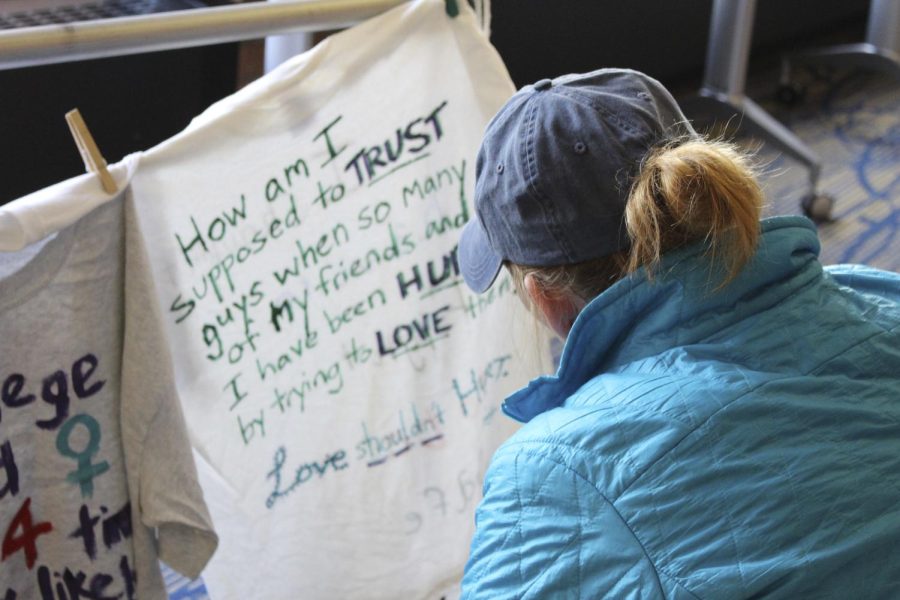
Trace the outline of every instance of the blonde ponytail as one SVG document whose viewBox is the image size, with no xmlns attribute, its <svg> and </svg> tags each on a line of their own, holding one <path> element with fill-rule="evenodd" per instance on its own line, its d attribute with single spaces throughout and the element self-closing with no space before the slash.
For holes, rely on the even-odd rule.
<svg viewBox="0 0 900 600">
<path fill-rule="evenodd" d="M 651 152 L 645 160 L 632 187 L 625 211 L 626 226 L 632 244 L 626 269 L 630 272 L 643 266 L 651 279 L 663 254 L 675 248 L 701 240 L 705 241 L 710 262 L 724 266 L 725 276 L 720 286 L 724 286 L 737 275 L 754 254 L 759 236 L 759 221 L 763 199 L 754 169 L 747 156 L 733 146 L 723 141 L 695 140 L 670 144 Z"/>
<path fill-rule="evenodd" d="M 625 211 L 625 222 L 631 245 L 628 250 L 582 263 L 544 267 L 507 264 L 521 297 L 525 300 L 524 280 L 527 275 L 533 275 L 542 291 L 549 296 L 571 293 L 585 300 L 590 300 L 627 274 L 643 267 L 648 278 L 652 279 L 663 255 L 676 248 L 699 241 L 705 242 L 711 267 L 721 266 L 725 273 L 716 290 L 735 278 L 755 252 L 759 236 L 759 222 L 764 197 L 757 180 L 757 173 L 748 156 L 731 144 L 716 140 L 691 138 L 686 140 L 677 140 L 651 151 L 644 160 L 631 188 Z"/>
</svg>

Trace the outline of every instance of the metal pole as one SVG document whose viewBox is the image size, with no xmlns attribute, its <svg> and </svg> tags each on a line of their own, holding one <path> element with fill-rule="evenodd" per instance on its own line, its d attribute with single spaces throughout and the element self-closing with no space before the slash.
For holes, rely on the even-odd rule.
<svg viewBox="0 0 900 600">
<path fill-rule="evenodd" d="M 703 86 L 707 91 L 717 94 L 723 94 L 731 100 L 738 100 L 743 96 L 755 14 L 756 0 L 714 0 L 706 58 Z"/>
<path fill-rule="evenodd" d="M 877 48 L 900 54 L 900 0 L 872 0 L 867 25 L 866 42 Z"/>
<path fill-rule="evenodd" d="M 407 0 L 303 0 L 299 1 L 225 6 L 140 16 L 118 18 L 0 31 L 0 69 L 7 69 L 213 44 L 265 37 L 270 34 L 343 28 L 377 15 Z"/>
</svg>

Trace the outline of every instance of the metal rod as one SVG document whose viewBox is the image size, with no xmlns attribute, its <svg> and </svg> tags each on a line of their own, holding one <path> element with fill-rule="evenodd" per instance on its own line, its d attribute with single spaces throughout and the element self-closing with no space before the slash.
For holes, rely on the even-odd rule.
<svg viewBox="0 0 900 600">
<path fill-rule="evenodd" d="M 7 69 L 206 45 L 265 37 L 271 34 L 344 28 L 377 15 L 407 0 L 303 0 L 288 2 L 271 2 L 215 7 L 139 16 L 105 19 L 0 31 L 0 69 Z"/>
<path fill-rule="evenodd" d="M 756 0 L 714 0 L 711 19 L 704 74 L 703 87 L 716 92 L 723 92 L 737 102 L 743 96 L 755 14 Z"/>
<path fill-rule="evenodd" d="M 900 53 L 900 0 L 872 0 L 867 25 L 866 42 L 882 49 L 895 53 Z"/>
</svg>

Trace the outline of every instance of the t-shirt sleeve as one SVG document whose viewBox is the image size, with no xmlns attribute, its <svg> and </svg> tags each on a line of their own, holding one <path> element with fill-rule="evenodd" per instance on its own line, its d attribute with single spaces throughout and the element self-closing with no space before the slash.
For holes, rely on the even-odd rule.
<svg viewBox="0 0 900 600">
<path fill-rule="evenodd" d="M 665 598 L 658 574 L 631 531 L 613 506 L 589 481 L 567 466 L 531 449 L 513 447 L 502 448 L 495 457 L 485 479 L 485 496 L 476 513 L 476 530 L 462 586 L 462 599 L 587 598 Z"/>
<path fill-rule="evenodd" d="M 219 544 L 197 477 L 197 472 L 176 386 L 173 366 L 155 294 L 145 245 L 134 222 L 133 206 L 126 204 L 126 254 L 125 337 L 123 347 L 122 431 L 135 530 L 134 537 L 139 587 L 142 581 L 140 567 L 151 573 L 158 558 L 187 577 L 197 578 Z"/>
<path fill-rule="evenodd" d="M 142 524 L 156 530 L 158 554 L 161 560 L 189 578 L 197 578 L 217 547 L 218 539 L 213 530 L 198 479 L 181 412 L 175 401 L 169 406 L 161 407 L 152 421 L 143 444 L 139 475 L 140 481 L 139 504 Z"/>
</svg>

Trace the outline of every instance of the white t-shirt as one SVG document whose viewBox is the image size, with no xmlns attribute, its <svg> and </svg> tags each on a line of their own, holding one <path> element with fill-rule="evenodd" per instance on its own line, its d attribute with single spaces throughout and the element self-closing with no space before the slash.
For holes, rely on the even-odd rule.
<svg viewBox="0 0 900 600">
<path fill-rule="evenodd" d="M 406 4 L 336 36 L 206 111 L 186 131 L 144 154 L 131 183 L 177 368 L 176 377 L 202 481 L 222 542 L 203 577 L 214 599 L 437 598 L 454 595 L 467 557 L 484 470 L 493 452 L 516 428 L 498 409 L 501 399 L 547 367 L 546 343 L 505 277 L 484 297 L 470 293 L 460 278 L 455 253 L 461 227 L 472 215 L 476 155 L 486 123 L 515 90 L 504 67 L 465 6 L 457 19 L 448 18 L 443 0 Z"/>
<path fill-rule="evenodd" d="M 2 541 L 0 592 L 11 598 L 166 598 L 157 558 L 188 576 L 197 576 L 217 545 L 199 486 L 174 385 L 170 359 L 160 331 L 146 260 L 137 244 L 126 254 L 126 218 L 122 200 L 114 199 L 49 238 L 14 253 L 0 253 L 0 503 L 0 534 Z M 82 178 L 39 192 L 59 198 L 77 198 L 95 182 Z M 16 215 L 27 228 L 29 215 L 24 211 Z"/>
</svg>

